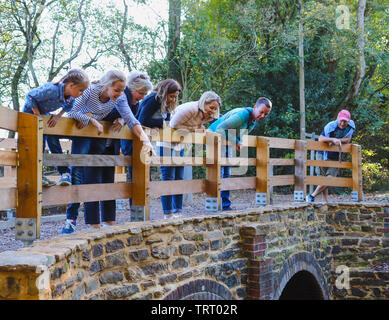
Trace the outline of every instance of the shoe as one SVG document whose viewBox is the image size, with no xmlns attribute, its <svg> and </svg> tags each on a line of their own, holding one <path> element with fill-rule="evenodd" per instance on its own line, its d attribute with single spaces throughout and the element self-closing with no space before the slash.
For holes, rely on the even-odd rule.
<svg viewBox="0 0 389 320">
<path fill-rule="evenodd" d="M 314 197 L 310 194 L 306 196 L 306 202 L 314 202 L 315 201 L 315 197 Z"/>
<path fill-rule="evenodd" d="M 165 220 L 168 219 L 172 219 L 176 217 L 172 214 L 164 214 L 164 218 Z"/>
<path fill-rule="evenodd" d="M 66 219 L 65 224 L 62 230 L 62 234 L 70 234 L 74 232 L 75 232 L 76 224 L 76 220 L 68 219 Z"/>
<path fill-rule="evenodd" d="M 48 179 L 47 177 L 43 176 L 42 177 L 42 186 L 45 187 L 50 187 L 56 185 L 56 182 L 53 181 Z"/>
<path fill-rule="evenodd" d="M 62 174 L 61 178 L 58 183 L 58 185 L 63 186 L 68 186 L 72 185 L 71 178 L 71 177 L 70 173 L 65 173 L 63 174 Z"/>
</svg>

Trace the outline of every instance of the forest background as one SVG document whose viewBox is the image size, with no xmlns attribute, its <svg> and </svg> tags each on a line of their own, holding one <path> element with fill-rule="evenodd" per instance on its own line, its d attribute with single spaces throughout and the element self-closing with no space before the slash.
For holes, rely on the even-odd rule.
<svg viewBox="0 0 389 320">
<path fill-rule="evenodd" d="M 58 78 L 74 67 L 83 67 L 94 81 L 107 70 L 115 68 L 128 72 L 134 70 L 146 71 L 154 83 L 170 77 L 179 81 L 183 88 L 179 103 L 197 100 L 206 89 L 216 91 L 222 98 L 222 114 L 233 108 L 252 106 L 258 97 L 265 96 L 272 100 L 274 108 L 267 120 L 262 122 L 257 134 L 274 137 L 300 138 L 299 57 L 299 22 L 303 26 L 306 132 L 320 134 L 325 124 L 334 119 L 341 109 L 349 109 L 357 127 L 353 142 L 362 145 L 364 192 L 389 191 L 389 0 L 324 0 L 320 1 L 292 0 L 120 0 L 113 1 L 94 0 L 0 0 L 0 104 L 15 110 L 22 110 L 26 93 L 33 88 Z M 132 15 L 134 8 L 152 10 L 151 23 L 142 23 Z"/>
</svg>

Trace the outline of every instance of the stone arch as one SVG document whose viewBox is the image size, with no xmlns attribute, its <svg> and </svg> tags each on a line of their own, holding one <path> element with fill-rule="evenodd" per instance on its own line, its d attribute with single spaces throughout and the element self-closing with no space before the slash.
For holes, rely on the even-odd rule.
<svg viewBox="0 0 389 320">
<path fill-rule="evenodd" d="M 305 278 L 315 282 L 320 289 L 323 299 L 328 300 L 329 298 L 329 290 L 327 282 L 322 270 L 314 257 L 310 253 L 306 252 L 299 252 L 287 258 L 288 259 L 283 265 L 280 271 L 276 277 L 275 282 L 273 297 L 274 300 L 278 300 L 281 296 L 284 290 L 287 285 L 292 279 L 294 280 L 298 277 L 304 276 Z M 293 279 L 294 275 L 296 277 Z"/>
<path fill-rule="evenodd" d="M 228 288 L 221 284 L 212 280 L 206 279 L 199 279 L 187 283 L 179 287 L 167 295 L 163 300 L 233 300 L 232 295 Z"/>
</svg>

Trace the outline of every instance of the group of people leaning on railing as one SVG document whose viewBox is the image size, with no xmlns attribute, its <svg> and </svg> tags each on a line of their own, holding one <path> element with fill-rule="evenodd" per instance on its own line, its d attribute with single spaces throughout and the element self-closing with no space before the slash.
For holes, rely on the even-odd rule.
<svg viewBox="0 0 389 320">
<path fill-rule="evenodd" d="M 174 79 L 166 79 L 153 86 L 147 74 L 135 71 L 126 76 L 122 71 L 110 70 L 99 80 L 91 83 L 87 74 L 82 69 L 72 69 L 57 82 L 50 82 L 29 92 L 26 97 L 24 112 L 40 115 L 50 115 L 47 126 L 54 127 L 65 111 L 69 117 L 75 119 L 79 129 L 89 125 L 95 126 L 97 130 L 96 138 L 78 137 L 66 137 L 72 140 L 71 154 L 120 155 L 120 149 L 125 156 L 132 156 L 133 140 L 125 140 L 97 138 L 104 131 L 100 120 L 112 122 L 112 130 L 119 131 L 125 124 L 143 143 L 143 151 L 164 156 L 184 156 L 184 145 L 179 143 L 158 142 L 156 151 L 142 127 L 147 127 L 158 130 L 168 126 L 174 129 L 203 132 L 207 130 L 218 133 L 231 142 L 238 151 L 241 147 L 241 132 L 248 134 L 271 112 L 272 104 L 268 98 L 260 97 L 252 107 L 235 108 L 220 116 L 221 99 L 214 91 L 204 92 L 198 101 L 187 102 L 177 106 L 178 98 L 181 91 L 181 85 Z M 115 167 L 70 167 L 60 166 L 56 168 L 62 176 L 58 184 L 62 186 L 84 184 L 114 183 Z M 97 228 L 115 223 L 116 209 L 116 200 L 84 202 L 84 215 L 85 223 Z M 325 137 L 329 143 L 338 144 L 348 142 L 355 128 L 348 111 L 343 110 L 339 114 L 337 121 L 338 125 L 327 125 L 320 138 Z M 182 216 L 182 195 L 160 196 L 165 219 Z M 71 233 L 75 231 L 80 203 L 73 203 L 68 206 L 65 224 L 61 233 Z M 180 166 L 161 166 L 161 180 L 183 180 L 184 167 Z M 44 134 L 44 150 L 47 141 L 50 152 L 61 154 L 62 150 L 59 139 L 64 137 Z M 231 210 L 231 202 L 229 198 L 229 191 L 221 191 L 222 210 Z M 225 145 L 222 150 L 222 156 L 231 157 L 233 147 Z M 221 178 L 230 178 L 230 167 L 222 167 Z M 47 187 L 57 184 L 42 175 L 42 185 Z M 132 180 L 132 168 L 128 167 L 128 181 Z M 307 201 L 314 201 L 314 193 Z M 322 159 L 327 160 L 326 151 Z M 203 125 L 210 124 L 208 129 Z M 56 114 L 50 114 L 59 109 Z"/>
</svg>

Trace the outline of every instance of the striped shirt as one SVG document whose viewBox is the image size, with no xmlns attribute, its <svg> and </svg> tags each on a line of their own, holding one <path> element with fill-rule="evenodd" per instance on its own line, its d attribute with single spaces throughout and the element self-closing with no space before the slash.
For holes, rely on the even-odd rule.
<svg viewBox="0 0 389 320">
<path fill-rule="evenodd" d="M 130 129 L 132 130 L 135 125 L 140 125 L 139 121 L 135 118 L 128 104 L 126 96 L 123 92 L 116 102 L 110 99 L 106 102 L 101 102 L 99 98 L 102 88 L 99 84 L 93 84 L 85 90 L 82 96 L 76 99 L 72 110 L 68 113 L 69 117 L 73 118 L 79 121 L 86 126 L 88 125 L 91 118 L 85 113 L 92 113 L 94 119 L 98 120 L 102 120 L 116 107 L 121 116 Z"/>
</svg>

